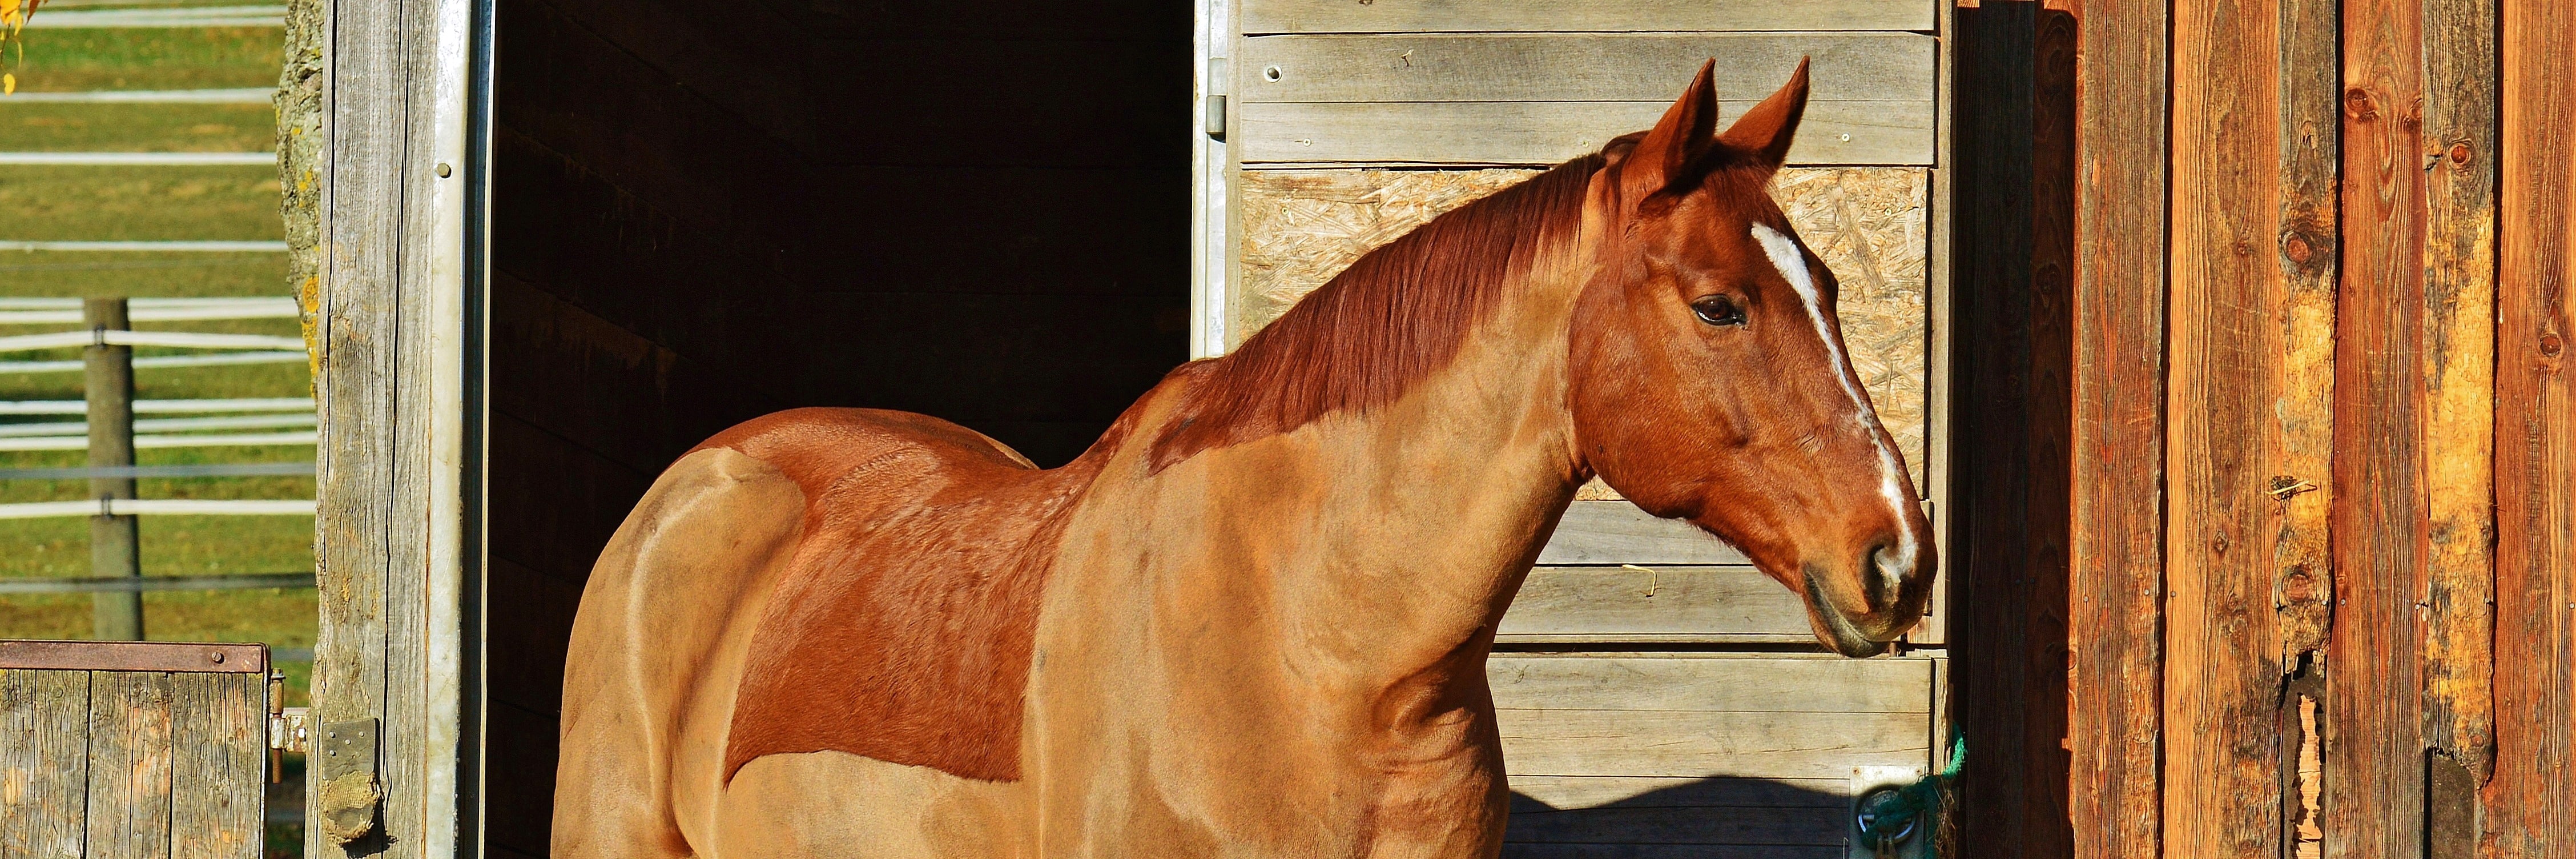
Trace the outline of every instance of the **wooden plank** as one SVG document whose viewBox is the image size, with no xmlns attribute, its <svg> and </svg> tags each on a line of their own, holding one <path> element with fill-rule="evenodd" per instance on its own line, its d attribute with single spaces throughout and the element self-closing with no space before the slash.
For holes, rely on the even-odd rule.
<svg viewBox="0 0 2576 859">
<path fill-rule="evenodd" d="M 1496 711 L 1506 769 L 1511 775 L 1811 778 L 1848 777 L 1855 766 L 1921 766 L 1929 755 L 1920 713 L 1811 713 L 1789 718 L 1767 713 L 1612 710 L 1512 709 Z"/>
<path fill-rule="evenodd" d="M 170 856 L 172 831 L 170 810 L 173 775 L 172 674 L 152 672 L 94 672 L 89 717 L 89 767 L 87 839 L 84 859 L 159 859 Z"/>
<path fill-rule="evenodd" d="M 1715 808 L 1745 806 L 1801 807 L 1845 809 L 1849 803 L 1849 778 L 1817 779 L 1694 778 L 1616 776 L 1514 776 L 1509 779 L 1512 814 L 1617 805 L 1628 808 Z"/>
<path fill-rule="evenodd" d="M 1580 656 L 1496 654 L 1488 659 L 1487 673 L 1495 707 L 1506 709 L 1543 709 L 1805 713 L 1928 713 L 1931 697 L 1928 659 L 1849 659 L 1664 654 L 1631 656 Z"/>
<path fill-rule="evenodd" d="M 1668 104 L 1703 63 L 1715 58 L 1714 80 L 1721 95 L 1758 99 L 1778 88 L 1803 56 L 1811 60 L 1811 101 L 1931 101 L 1933 93 L 1935 39 L 1912 33 L 1716 33 L 1684 35 L 1349 35 L 1252 37 L 1241 40 L 1234 60 L 1236 103 L 1309 102 L 1520 102 L 1647 101 Z"/>
<path fill-rule="evenodd" d="M 87 816 L 91 684 L 89 672 L 0 669 L 0 857 L 77 857 L 83 855 Z"/>
<path fill-rule="evenodd" d="M 1849 812 L 1842 808 L 1786 808 L 1765 806 L 1725 808 L 1632 808 L 1618 807 L 1539 812 L 1513 812 L 1507 820 L 1505 840 L 1518 843 L 1756 845 L 1841 845 L 1849 825 Z"/>
<path fill-rule="evenodd" d="M 1946 376 L 1958 385 L 1942 427 L 1961 442 L 1950 447 L 1950 499 L 1938 513 L 1953 542 L 1943 551 L 1952 629 L 1970 631 L 1950 636 L 1955 728 L 1979 760 L 1958 782 L 1943 840 L 1976 845 L 1980 855 L 2049 857 L 2072 854 L 2068 804 L 2069 546 L 2074 374 L 2078 114 L 2076 77 L 2079 22 L 2056 3 L 1990 3 L 1954 9 L 1949 151 L 1974 154 L 1944 159 L 1956 214 L 1948 247 L 1971 250 L 1950 263 L 1953 316 L 1942 337 L 1954 350 Z"/>
<path fill-rule="evenodd" d="M 1955 141 L 1957 39 L 1955 3 L 1935 3 L 1935 31 L 1944 34 L 1949 46 L 1936 52 L 1934 169 L 1924 170 L 1927 195 L 1924 339 L 1926 368 L 1920 489 L 1933 532 L 1936 555 L 1946 563 L 1952 558 L 1955 530 L 1950 517 L 1955 502 L 1952 460 L 1954 453 L 1948 441 L 1954 429 L 1951 408 L 1956 387 L 1953 326 L 1956 319 L 1955 262 L 1950 251 L 1955 245 L 1956 192 L 1952 156 Z M 1932 590 L 1924 621 L 1907 636 L 1907 641 L 1946 646 L 1953 605 L 1952 589 L 1946 582 Z"/>
<path fill-rule="evenodd" d="M 1532 570 L 1498 627 L 1497 642 L 1695 640 L 1803 642 L 1814 638 L 1803 602 L 1796 594 L 1750 567 L 1664 566 L 1639 569 L 1612 567 L 1540 567 Z"/>
<path fill-rule="evenodd" d="M 382 719 L 380 778 L 385 796 L 373 833 L 346 846 L 309 827 L 304 854 L 328 859 L 354 853 L 392 859 L 445 854 L 454 837 L 459 704 L 455 682 L 455 509 L 432 498 L 457 486 L 456 428 L 459 325 L 461 184 L 443 185 L 434 167 L 447 162 L 452 178 L 465 179 L 461 122 L 465 5 L 457 0 L 336 0 L 329 12 L 326 147 L 316 393 L 322 438 L 317 459 L 316 563 L 321 618 L 313 679 L 315 723 Z M 308 819 L 319 819 L 322 791 L 308 794 Z"/>
<path fill-rule="evenodd" d="M 1575 501 L 1568 507 L 1549 543 L 1542 550 L 1537 563 L 1544 565 L 1620 564 L 1747 565 L 1750 560 L 1730 546 L 1685 521 L 1656 518 L 1626 501 Z"/>
<path fill-rule="evenodd" d="M 1598 150 L 1608 139 L 1650 127 L 1670 101 L 1488 102 L 1238 103 L 1235 142 L 1246 165 L 1355 164 L 1490 165 L 1551 165 Z M 1794 165 L 1930 164 L 1934 107 L 1930 101 L 1811 102 L 1787 161 Z M 1721 123 L 1729 122 L 1756 102 L 1721 102 Z"/>
<path fill-rule="evenodd" d="M 90 670 L 235 673 L 264 674 L 268 669 L 264 644 L 207 644 L 166 642 L 9 640 L 0 642 L 0 668 L 85 671 Z"/>
<path fill-rule="evenodd" d="M 1337 0 L 1247 0 L 1235 11 L 1240 31 L 1248 35 L 1292 33 L 1546 32 L 1637 32 L 1815 30 L 1933 30 L 1935 5 L 1927 0 L 1818 0 L 1789 4 L 1759 0 L 1642 0 L 1617 4 L 1565 3 L 1542 0 L 1376 0 L 1366 4 Z"/>
<path fill-rule="evenodd" d="M 169 809 L 172 859 L 256 859 L 264 854 L 263 822 L 267 766 L 266 677 L 259 675 L 184 674 L 171 676 L 172 724 L 174 760 Z"/>
<path fill-rule="evenodd" d="M 2284 305 L 2275 317 L 2283 371 L 2273 390 L 2280 427 L 2279 474 L 2272 479 L 2280 513 L 2272 539 L 2277 650 L 2283 681 L 2277 697 L 2276 738 L 2280 856 L 2313 859 L 2323 853 L 2322 787 L 2324 746 L 2317 710 L 2325 689 L 2325 660 L 2333 618 L 2332 469 L 2336 443 L 2334 424 L 2334 343 L 2340 243 L 2340 3 L 2336 0 L 2284 0 L 2279 18 L 2279 163 L 2276 258 L 2281 271 Z"/>
<path fill-rule="evenodd" d="M 2323 804 L 2324 855 L 2332 859 L 2410 855 L 2423 851 L 2425 755 L 2417 601 L 2423 598 L 2427 482 L 2424 467 L 2424 186 L 2428 163 L 2418 130 L 2423 96 L 2422 3 L 2365 0 L 2343 4 L 2342 277 L 2335 359 L 2338 448 L 2334 463 L 2332 530 L 2336 601 L 2328 645 Z"/>
<path fill-rule="evenodd" d="M 2041 381 L 2031 341 L 2050 318 L 2037 302 L 2036 122 L 2036 3 L 1997 3 L 1956 9 L 1949 37 L 1953 64 L 1951 152 L 1974 152 L 1976 157 L 1944 159 L 1955 196 L 1952 248 L 1968 249 L 1949 265 L 1954 278 L 1954 370 L 1959 390 L 1953 415 L 1956 437 L 1973 441 L 1954 448 L 1957 475 L 1948 509 L 1936 511 L 1953 536 L 1941 563 L 1955 628 L 1976 633 L 1949 636 L 1959 671 L 1956 718 L 1967 743 L 1978 750 L 1978 765 L 1963 773 L 1955 821 L 1962 840 L 1994 847 L 2001 856 L 2035 855 L 2046 818 L 2032 820 L 2025 810 L 2054 780 L 2025 772 L 2032 745 L 2047 745 L 2049 713 L 2064 712 L 2064 669 L 2051 678 L 2033 656 L 2049 652 L 2050 629 L 2038 607 L 2037 581 L 2064 573 L 2031 565 L 2032 547 L 2065 527 L 2061 511 L 2053 524 L 2031 495 L 2042 485 L 2068 483 L 2062 460 L 2052 463 L 2039 454 L 2039 436 L 2052 421 L 2032 399 Z M 2065 328 L 2061 284 L 2056 328 Z"/>
<path fill-rule="evenodd" d="M 2070 812 L 2077 856 L 2137 859 L 2161 856 L 2161 723 L 2163 605 L 2162 546 L 2165 259 L 2169 10 L 2162 4 L 2075 4 L 2082 50 L 2077 57 L 2076 247 L 2072 297 L 2075 325 L 2072 525 L 2070 534 Z"/>
<path fill-rule="evenodd" d="M 2279 323 L 2290 308 L 2284 270 L 2262 240 L 2279 234 L 2279 123 L 2244 121 L 2280 113 L 2282 44 L 2276 15 L 2251 15 L 2218 0 L 2188 0 L 2173 5 L 2173 64 L 2195 72 L 2174 77 L 2168 334 L 2166 579 L 2168 590 L 2165 671 L 2193 681 L 2171 685 L 2165 693 L 2164 844 L 2173 855 L 2251 855 L 2277 850 L 2282 843 L 2277 712 L 2281 679 L 2274 601 L 2285 512 L 2318 499 L 2273 496 L 2274 476 L 2289 474 L 2282 453 L 2286 418 L 2331 430 L 2331 421 L 2281 413 L 2295 331 Z"/>
<path fill-rule="evenodd" d="M 2497 403 L 2494 474 L 2496 481 L 2496 663 L 2515 667 L 2496 676 L 2496 766 L 2480 797 L 2487 850 L 2495 857 L 2567 857 L 2576 823 L 2576 793 L 2567 789 L 2576 765 L 2576 675 L 2576 382 L 2567 348 L 2576 313 L 2576 181 L 2576 136 L 2564 132 L 2576 106 L 2576 4 L 2570 0 L 2519 0 L 2503 5 L 2501 54 L 2503 87 L 2500 160 Z"/>
<path fill-rule="evenodd" d="M 315 383 L 319 428 L 315 557 L 320 618 L 311 677 L 312 721 L 326 723 L 381 716 L 385 706 L 385 588 L 394 522 L 382 496 L 391 479 L 390 458 L 397 443 L 394 396 L 397 272 L 402 251 L 403 164 L 408 93 L 399 83 L 405 71 L 396 2 L 334 2 L 325 52 L 330 59 L 322 86 L 330 114 L 323 128 L 330 141 L 321 157 L 319 312 L 313 329 L 318 370 Z M 316 826 L 306 828 L 304 855 L 323 858 L 348 855 Z M 321 819 L 320 791 L 308 791 L 307 821 Z"/>
<path fill-rule="evenodd" d="M 2491 0 L 2433 0 L 2422 4 L 2424 89 L 2417 151 L 2439 156 L 2419 172 L 2424 184 L 2423 333 L 2424 438 L 2419 442 L 2427 492 L 2423 634 L 2425 742 L 2482 784 L 2490 772 L 2493 737 L 2493 456 L 2495 396 L 2495 248 L 2497 161 L 2496 3 Z M 2465 855 L 2475 842 L 2472 831 L 2428 832 L 2434 856 Z M 2466 813 L 2446 819 L 2467 822 Z"/>
<path fill-rule="evenodd" d="M 2282 271 L 2285 305 L 2277 316 L 2284 374 L 2276 389 L 2281 416 L 2280 475 L 2291 479 L 2275 492 L 2288 493 L 2274 546 L 2281 663 L 2285 672 L 2294 670 L 2304 654 L 2323 652 L 2331 619 L 2332 576 L 2328 521 L 2332 498 L 2329 475 L 2333 456 L 2334 329 L 2340 221 L 2338 199 L 2341 96 L 2338 54 L 2339 3 L 2329 0 L 2284 0 L 2279 36 L 2280 107 L 2277 263 Z"/>
<path fill-rule="evenodd" d="M 2072 834 L 2068 826 L 2068 702 L 2069 510 L 2073 488 L 2070 472 L 2074 392 L 2069 382 L 2076 339 L 2070 279 L 2075 268 L 2079 74 L 2080 25 L 2059 3 L 2032 7 L 2031 276 L 2026 365 L 2018 375 L 2028 422 L 2021 481 L 2023 527 L 2018 602 L 2008 623 L 2020 629 L 2018 652 L 2009 657 L 2023 675 L 2020 696 L 2005 705 L 2023 707 L 2018 735 L 2006 739 L 2012 744 L 2006 777 L 2022 780 L 2013 805 L 2022 857 L 2072 856 Z M 1952 734 L 1935 730 L 1933 766 L 1941 766 Z M 1944 808 L 1964 807 L 1971 802 L 1954 789 Z M 1977 627 L 1974 635 L 1991 635 L 1991 627 Z M 1959 844 L 1982 844 L 1970 837 Z"/>
</svg>

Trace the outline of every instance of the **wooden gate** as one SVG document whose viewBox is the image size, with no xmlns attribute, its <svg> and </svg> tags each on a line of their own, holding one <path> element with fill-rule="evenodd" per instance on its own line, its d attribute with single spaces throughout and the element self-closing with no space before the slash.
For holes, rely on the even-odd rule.
<svg viewBox="0 0 2576 859">
<path fill-rule="evenodd" d="M 263 854 L 264 787 L 267 781 L 271 691 L 265 645 L 50 641 L 0 641 L 0 856 L 63 859 L 172 857 L 176 859 L 255 859 Z"/>
<path fill-rule="evenodd" d="M 1942 353 L 1933 334 L 1946 303 L 1942 153 L 1943 5 L 1921 0 L 1788 4 L 1758 2 L 1628 3 L 1237 0 L 1202 4 L 1195 351 L 1215 355 L 1241 341 L 1362 254 L 1450 209 L 1653 123 L 1704 59 L 1715 58 L 1722 112 L 1728 120 L 1780 85 L 1802 56 L 1813 57 L 1813 100 L 1774 196 L 1844 284 L 1841 310 L 1854 361 L 1919 483 L 1935 499 L 1944 483 Z M 1596 855 L 1869 856 L 1851 843 L 1852 797 L 1861 789 L 1921 778 L 1944 732 L 1942 623 L 1936 612 L 1902 656 L 1852 662 L 1819 651 L 1798 600 L 1725 546 L 1684 524 L 1652 519 L 1596 482 L 1575 503 L 1500 627 L 1490 671 L 1514 796 L 1507 856 Z"/>
</svg>

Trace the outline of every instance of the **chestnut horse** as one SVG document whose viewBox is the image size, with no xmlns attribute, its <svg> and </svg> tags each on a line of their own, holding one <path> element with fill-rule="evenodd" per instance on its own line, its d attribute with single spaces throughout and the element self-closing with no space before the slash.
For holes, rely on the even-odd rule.
<svg viewBox="0 0 2576 859">
<path fill-rule="evenodd" d="M 1806 67 L 1722 134 L 1706 67 L 1656 126 L 1450 213 L 1363 258 L 1230 355 L 1177 368 L 1072 464 L 1040 470 L 997 441 L 936 418 L 884 411 L 806 408 L 730 428 L 675 461 L 616 533 L 589 580 L 570 642 L 553 840 L 557 857 L 841 855 L 913 857 L 1496 856 L 1508 794 L 1484 665 L 1498 622 L 1577 488 L 1595 475 L 1655 516 L 1684 518 L 1728 541 L 1805 601 L 1818 639 L 1846 656 L 1874 655 L 1922 616 L 1934 565 L 1928 526 L 1905 471 L 1846 358 L 1835 314 L 1836 282 L 1766 194 L 1807 100 Z"/>
</svg>

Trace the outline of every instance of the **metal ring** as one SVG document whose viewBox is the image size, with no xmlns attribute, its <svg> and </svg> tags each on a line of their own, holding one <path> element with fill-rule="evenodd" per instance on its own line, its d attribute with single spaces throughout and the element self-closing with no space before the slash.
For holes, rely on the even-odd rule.
<svg viewBox="0 0 2576 859">
<path fill-rule="evenodd" d="M 1904 822 L 1904 827 L 1882 839 L 1874 830 L 1881 814 L 1881 808 L 1900 799 L 1901 789 L 1890 785 L 1865 793 L 1856 803 L 1855 822 L 1858 835 L 1862 846 L 1873 848 L 1900 844 L 1908 840 L 1917 831 L 1920 821 L 1918 816 L 1909 816 Z"/>
</svg>

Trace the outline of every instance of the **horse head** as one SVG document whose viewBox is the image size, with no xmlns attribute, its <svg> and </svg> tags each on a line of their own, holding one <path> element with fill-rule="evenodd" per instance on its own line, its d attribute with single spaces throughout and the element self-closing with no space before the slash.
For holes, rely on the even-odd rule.
<svg viewBox="0 0 2576 859">
<path fill-rule="evenodd" d="M 1819 640 L 1849 657 L 1876 654 L 1923 616 L 1936 563 L 1929 524 L 1896 447 L 1874 412 L 1846 353 L 1836 314 L 1837 278 L 1803 243 L 1765 189 L 1785 158 L 1808 95 L 1804 62 L 1784 86 L 1718 134 L 1718 104 L 1707 65 L 1651 131 L 1612 142 L 1587 192 L 1584 234 L 1592 240 L 1593 272 L 1574 301 L 1569 395 L 1579 456 L 1605 482 L 1651 514 L 1688 520 L 1743 550 L 1761 570 L 1802 596 Z"/>
</svg>

